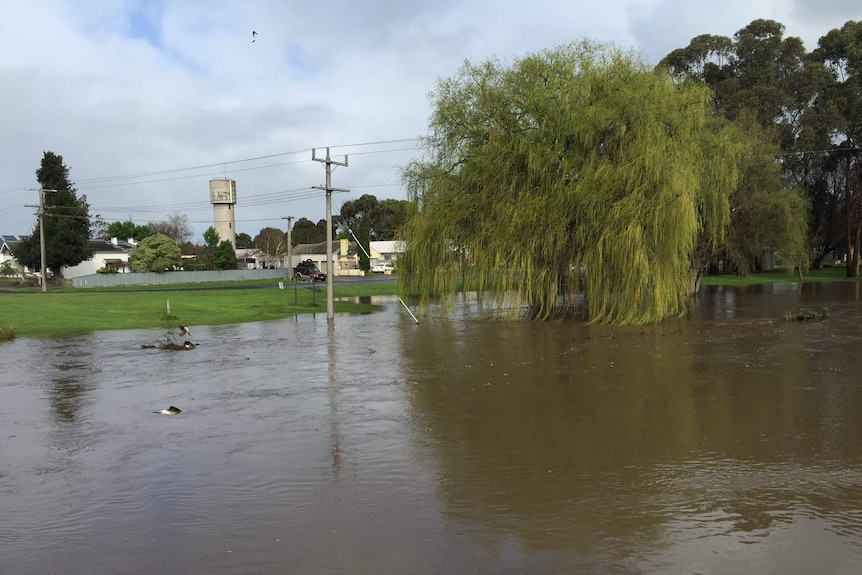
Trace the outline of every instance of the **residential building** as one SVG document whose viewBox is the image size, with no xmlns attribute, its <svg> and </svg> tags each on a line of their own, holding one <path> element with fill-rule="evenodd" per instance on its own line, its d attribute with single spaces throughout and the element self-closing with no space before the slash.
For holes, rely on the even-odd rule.
<svg viewBox="0 0 862 575">
<path fill-rule="evenodd" d="M 0 267 L 7 263 L 14 269 L 14 275 L 19 276 L 26 274 L 33 273 L 33 271 L 26 268 L 18 263 L 13 254 L 15 249 L 20 241 L 30 238 L 29 236 L 3 235 L 0 238 L 2 242 L 0 244 Z"/>
<path fill-rule="evenodd" d="M 65 279 L 71 279 L 77 277 L 94 274 L 101 270 L 119 273 L 129 273 L 131 269 L 129 262 L 129 256 L 137 243 L 133 238 L 123 241 L 113 238 L 109 240 L 89 240 L 88 247 L 92 252 L 92 257 L 74 266 L 65 266 L 61 269 L 62 275 Z"/>
<path fill-rule="evenodd" d="M 334 267 L 336 276 L 363 275 L 359 267 L 360 248 L 356 242 L 350 242 L 346 239 L 341 239 L 333 242 L 333 253 L 331 257 Z M 285 266 L 292 268 L 302 261 L 312 260 L 322 271 L 326 272 L 326 242 L 310 244 L 299 244 L 293 247 L 292 254 L 292 262 L 285 262 Z M 372 266 L 381 263 L 395 263 L 398 257 L 404 250 L 404 241 L 374 241 L 370 242 L 369 250 L 370 262 Z"/>
</svg>

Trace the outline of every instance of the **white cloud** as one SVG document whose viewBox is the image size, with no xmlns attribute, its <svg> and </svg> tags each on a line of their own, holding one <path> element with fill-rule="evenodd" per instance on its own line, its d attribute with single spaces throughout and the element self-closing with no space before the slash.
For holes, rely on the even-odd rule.
<svg viewBox="0 0 862 575">
<path fill-rule="evenodd" d="M 705 32 L 729 36 L 755 18 L 773 18 L 785 24 L 789 35 L 801 35 L 810 49 L 818 37 L 852 17 L 852 2 L 835 1 L 835 10 L 811 11 L 814 4 L 800 0 L 732 1 L 721 6 L 700 0 L 639 0 L 596 2 L 565 0 L 537 0 L 533 2 L 431 0 L 424 2 L 339 0 L 310 6 L 276 0 L 226 1 L 192 0 L 36 0 L 7 4 L 0 25 L 0 104 L 6 112 L 0 152 L 0 229 L 4 233 L 28 233 L 33 227 L 32 194 L 22 188 L 35 185 L 34 173 L 45 149 L 63 155 L 80 192 L 86 194 L 93 210 L 110 221 L 132 217 L 137 223 L 161 219 L 175 211 L 189 214 L 198 235 L 210 224 L 207 179 L 226 176 L 237 180 L 239 203 L 237 207 L 238 230 L 254 235 L 262 226 L 284 226 L 283 215 L 319 220 L 324 216 L 323 196 L 312 192 L 288 192 L 324 183 L 324 168 L 311 160 L 310 147 L 333 146 L 332 155 L 351 154 L 349 167 L 335 171 L 333 185 L 354 190 L 335 199 L 336 205 L 365 193 L 403 199 L 398 169 L 418 153 L 415 149 L 373 153 L 412 146 L 402 142 L 374 146 L 336 147 L 341 145 L 411 138 L 425 133 L 430 110 L 427 96 L 438 78 L 455 74 L 465 59 L 480 61 L 495 55 L 505 60 L 584 38 L 637 47 L 650 62 Z M 151 176 L 95 182 L 96 178 L 162 172 Z M 302 152 L 249 162 L 235 161 L 296 150 Z M 170 171 L 214 164 L 197 170 Z"/>
</svg>

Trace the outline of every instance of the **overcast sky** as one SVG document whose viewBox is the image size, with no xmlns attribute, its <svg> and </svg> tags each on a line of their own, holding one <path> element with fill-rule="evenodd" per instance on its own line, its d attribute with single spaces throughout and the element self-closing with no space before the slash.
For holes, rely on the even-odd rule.
<svg viewBox="0 0 862 575">
<path fill-rule="evenodd" d="M 862 15 L 859 0 L 589 0 L 375 0 L 332 0 L 317 3 L 288 0 L 4 0 L 0 27 L 0 109 L 4 110 L 0 143 L 0 234 L 26 234 L 32 232 L 37 194 L 23 189 L 38 186 L 34 174 L 46 149 L 63 156 L 79 193 L 87 196 L 93 215 L 100 214 L 107 222 L 130 219 L 142 224 L 182 212 L 193 222 L 196 242 L 212 221 L 207 181 L 227 177 L 238 182 L 237 231 L 254 235 L 265 226 L 285 228 L 284 215 L 316 221 L 326 216 L 324 194 L 309 187 L 326 183 L 324 166 L 311 160 L 313 147 L 323 156 L 328 145 L 335 160 L 348 155 L 349 166 L 335 169 L 332 186 L 351 190 L 334 196 L 333 208 L 367 193 L 383 198 L 405 199 L 399 168 L 418 155 L 416 137 L 426 134 L 430 94 L 438 78 L 453 76 L 465 59 L 476 62 L 495 56 L 509 61 L 529 53 L 586 38 L 637 49 L 650 64 L 704 32 L 730 36 L 756 18 L 775 19 L 786 26 L 786 35 L 800 36 L 809 51 L 826 32 Z"/>
</svg>

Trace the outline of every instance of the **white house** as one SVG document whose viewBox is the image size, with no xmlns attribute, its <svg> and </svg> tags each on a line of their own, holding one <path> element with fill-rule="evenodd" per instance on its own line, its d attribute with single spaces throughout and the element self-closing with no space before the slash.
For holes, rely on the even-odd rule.
<svg viewBox="0 0 862 575">
<path fill-rule="evenodd" d="M 235 251 L 238 262 L 238 267 L 241 269 L 263 269 L 263 259 L 258 249 L 254 248 L 236 248 Z"/>
<path fill-rule="evenodd" d="M 90 258 L 74 266 L 64 266 L 61 270 L 63 277 L 67 279 L 94 274 L 100 269 L 111 270 L 121 273 L 130 273 L 129 255 L 137 243 L 133 238 L 126 241 L 119 241 L 116 237 L 109 240 L 89 240 L 88 247 L 93 253 Z"/>
<path fill-rule="evenodd" d="M 371 254 L 373 257 L 376 251 L 378 261 L 374 261 L 374 256 L 371 262 L 372 266 L 378 263 L 395 263 L 400 255 L 404 253 L 405 249 L 405 242 L 401 240 L 393 240 L 389 241 L 373 241 L 369 242 Z"/>
<path fill-rule="evenodd" d="M 20 241 L 29 238 L 29 236 L 3 235 L 0 238 L 3 242 L 0 245 L 0 267 L 7 263 L 12 267 L 14 275 L 20 275 L 26 273 L 31 273 L 31 270 L 25 268 L 18 263 L 13 254 L 14 250 Z"/>
<path fill-rule="evenodd" d="M 64 278 L 69 279 L 86 275 L 94 274 L 100 269 L 114 270 L 120 273 L 126 273 L 131 270 L 128 261 L 130 253 L 136 244 L 135 240 L 119 241 L 116 237 L 109 240 L 88 240 L 88 248 L 93 252 L 91 257 L 75 266 L 63 267 L 61 271 Z M 2 242 L 0 246 L 0 266 L 7 262 L 12 265 L 15 275 L 25 275 L 37 272 L 21 265 L 14 257 L 14 251 L 19 242 L 30 236 L 1 235 Z"/>
</svg>

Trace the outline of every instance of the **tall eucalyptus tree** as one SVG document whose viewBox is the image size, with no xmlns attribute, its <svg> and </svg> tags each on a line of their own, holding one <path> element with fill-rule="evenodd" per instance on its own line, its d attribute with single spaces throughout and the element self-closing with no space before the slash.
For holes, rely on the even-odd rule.
<svg viewBox="0 0 862 575">
<path fill-rule="evenodd" d="M 800 38 L 784 36 L 784 25 L 771 20 L 755 20 L 735 33 L 733 38 L 705 35 L 694 37 L 687 47 L 674 50 L 660 62 L 660 66 L 667 69 L 679 80 L 701 83 L 711 88 L 714 115 L 734 122 L 748 149 L 741 161 L 742 179 L 732 198 L 733 214 L 726 242 L 703 254 L 705 260 L 722 260 L 743 275 L 752 269 L 759 269 L 777 253 L 785 263 L 803 270 L 808 266 L 808 245 L 809 202 L 796 187 L 805 187 L 812 177 L 810 157 L 796 152 L 811 145 L 811 131 L 806 129 L 807 114 L 823 83 L 822 67 L 811 65 Z"/>
<path fill-rule="evenodd" d="M 813 57 L 824 64 L 831 74 L 833 82 L 827 86 L 819 100 L 823 107 L 834 112 L 829 126 L 828 135 L 835 148 L 826 155 L 824 167 L 833 175 L 830 181 L 840 197 L 839 202 L 843 208 L 845 219 L 847 263 L 847 277 L 857 277 L 862 245 L 862 22 L 849 21 L 841 28 L 832 30 L 819 39 L 818 47 L 813 53 Z"/>
</svg>

